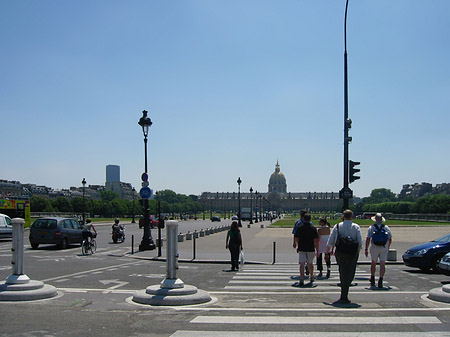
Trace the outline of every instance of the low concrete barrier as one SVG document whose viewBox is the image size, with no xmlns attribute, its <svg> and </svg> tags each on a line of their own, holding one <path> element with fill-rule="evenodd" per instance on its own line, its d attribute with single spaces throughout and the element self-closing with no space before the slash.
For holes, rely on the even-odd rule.
<svg viewBox="0 0 450 337">
<path fill-rule="evenodd" d="M 395 249 L 389 249 L 388 254 L 387 261 L 397 261 L 397 250 Z"/>
</svg>

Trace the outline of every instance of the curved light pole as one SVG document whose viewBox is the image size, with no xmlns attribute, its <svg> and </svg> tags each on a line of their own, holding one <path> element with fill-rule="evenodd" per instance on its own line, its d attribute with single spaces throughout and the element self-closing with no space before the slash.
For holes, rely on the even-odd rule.
<svg viewBox="0 0 450 337">
<path fill-rule="evenodd" d="M 150 224 L 149 199 L 147 198 L 143 198 L 143 227 L 144 227 L 142 240 L 138 250 L 142 251 L 147 250 L 152 250 L 156 248 L 151 235 Z M 144 109 L 143 114 L 138 123 L 142 128 L 143 133 L 144 137 L 144 144 L 145 166 L 145 170 L 144 174 L 148 177 L 147 152 L 147 140 L 149 128 L 153 124 L 150 118 L 147 116 L 148 112 Z"/>
<path fill-rule="evenodd" d="M 241 209 L 240 190 L 240 186 L 242 181 L 241 180 L 239 176 L 237 181 L 238 185 L 238 221 L 239 227 L 242 227 L 241 218 Z"/>
<path fill-rule="evenodd" d="M 347 54 L 347 27 L 346 29 L 347 22 L 348 0 L 346 0 L 345 14 L 344 21 L 344 171 L 343 188 L 340 192 L 340 198 L 343 199 L 343 210 L 348 209 L 349 207 L 349 200 L 353 195 L 352 191 L 349 187 L 349 144 L 352 139 L 349 135 L 349 129 L 351 126 L 351 121 L 348 117 L 348 77 Z"/>
<path fill-rule="evenodd" d="M 253 191 L 252 187 L 250 187 L 250 215 L 250 223 L 248 224 L 253 224 L 253 207 L 252 203 L 253 197 L 252 195 Z"/>
<path fill-rule="evenodd" d="M 82 216 L 83 226 L 85 223 L 85 191 L 86 181 L 84 177 L 82 181 L 83 189 L 83 211 Z"/>
</svg>

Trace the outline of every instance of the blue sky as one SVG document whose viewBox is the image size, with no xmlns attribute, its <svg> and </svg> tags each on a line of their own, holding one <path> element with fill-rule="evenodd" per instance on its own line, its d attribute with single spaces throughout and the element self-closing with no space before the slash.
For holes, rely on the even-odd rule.
<svg viewBox="0 0 450 337">
<path fill-rule="evenodd" d="M 169 189 L 186 194 L 199 194 L 204 191 L 235 191 L 237 176 L 242 178 L 241 190 L 255 189 L 267 192 L 268 181 L 278 159 L 290 192 L 338 191 L 343 185 L 343 28 L 345 0 L 272 0 L 86 1 L 29 0 L 25 1 L 2 1 L 0 5 L 0 108 L 3 144 L 0 178 L 61 188 L 80 186 L 83 178 L 90 184 L 105 184 L 105 165 L 114 164 L 121 166 L 121 179 L 140 189 L 140 177 L 144 167 L 143 134 L 137 123 L 145 108 L 153 122 L 149 136 L 149 163 L 150 187 L 156 190 Z M 433 184 L 449 182 L 450 160 L 448 153 L 450 142 L 450 43 L 450 0 L 350 0 L 347 27 L 347 40 L 349 75 L 349 116 L 353 121 L 350 159 L 361 162 L 361 179 L 350 185 L 356 196 L 368 196 L 373 188 L 386 187 L 399 194 L 403 184 L 426 181 Z"/>
</svg>

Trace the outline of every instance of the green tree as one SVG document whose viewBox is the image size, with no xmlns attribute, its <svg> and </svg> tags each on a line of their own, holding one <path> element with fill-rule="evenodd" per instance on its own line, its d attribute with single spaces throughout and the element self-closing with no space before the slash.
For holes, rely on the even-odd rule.
<svg viewBox="0 0 450 337">
<path fill-rule="evenodd" d="M 61 196 L 54 199 L 51 202 L 56 211 L 61 212 L 72 212 L 72 206 L 70 202 L 67 198 Z"/>
<path fill-rule="evenodd" d="M 390 189 L 382 188 L 378 188 L 371 191 L 370 197 L 364 198 L 363 199 L 363 203 L 365 204 L 372 203 L 376 203 L 389 202 L 396 201 L 396 196 Z"/>
<path fill-rule="evenodd" d="M 116 192 L 112 191 L 111 191 L 103 190 L 105 191 L 101 191 L 100 194 L 101 200 L 106 201 L 111 201 L 115 199 L 119 198 L 119 196 Z"/>
<path fill-rule="evenodd" d="M 37 196 L 32 196 L 30 199 L 30 208 L 32 212 L 43 212 L 44 210 L 50 202 L 48 198 Z"/>
</svg>

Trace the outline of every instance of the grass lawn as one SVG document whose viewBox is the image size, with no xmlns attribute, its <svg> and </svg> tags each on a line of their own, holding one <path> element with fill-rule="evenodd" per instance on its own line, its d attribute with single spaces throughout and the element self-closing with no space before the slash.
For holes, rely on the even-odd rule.
<svg viewBox="0 0 450 337">
<path fill-rule="evenodd" d="M 390 220 L 386 220 L 386 225 L 391 226 L 435 226 L 440 225 L 438 226 L 445 225 L 449 227 L 450 223 L 446 222 L 444 223 L 440 222 L 422 221 L 416 221 L 394 220 Z M 283 219 L 276 222 L 271 225 L 274 227 L 293 227 L 294 223 L 300 217 L 297 215 L 295 216 L 287 215 Z M 354 222 L 362 226 L 371 226 L 374 222 L 369 219 L 355 219 Z M 328 219 L 329 223 L 333 226 L 337 223 L 341 222 L 341 219 Z M 318 226 L 319 221 L 320 220 L 313 215 L 313 219 L 312 221 L 314 225 Z"/>
</svg>

